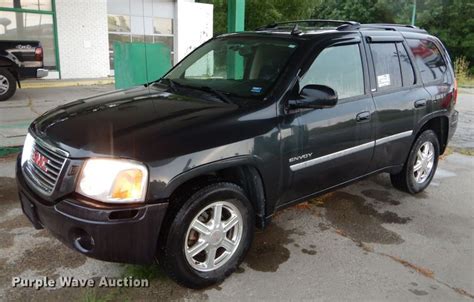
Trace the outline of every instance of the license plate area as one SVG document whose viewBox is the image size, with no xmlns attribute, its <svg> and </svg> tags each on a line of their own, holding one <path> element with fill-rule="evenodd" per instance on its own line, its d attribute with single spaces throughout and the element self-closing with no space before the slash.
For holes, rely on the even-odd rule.
<svg viewBox="0 0 474 302">
<path fill-rule="evenodd" d="M 20 199 L 23 212 L 27 217 L 36 229 L 42 229 L 43 227 L 40 222 L 37 215 L 36 207 L 25 195 L 21 194 L 20 195 Z"/>
</svg>

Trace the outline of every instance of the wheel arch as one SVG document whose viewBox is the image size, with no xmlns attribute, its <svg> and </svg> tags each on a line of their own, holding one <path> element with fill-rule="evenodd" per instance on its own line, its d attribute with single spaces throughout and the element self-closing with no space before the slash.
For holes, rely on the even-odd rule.
<svg viewBox="0 0 474 302">
<path fill-rule="evenodd" d="M 422 123 L 416 132 L 415 142 L 417 137 L 426 130 L 433 130 L 437 136 L 439 141 L 440 147 L 440 155 L 444 153 L 446 149 L 448 140 L 449 126 L 449 118 L 442 114 L 438 114 L 440 115 L 433 116 L 428 119 Z"/>
<path fill-rule="evenodd" d="M 262 228 L 265 226 L 265 213 L 266 197 L 264 180 L 254 159 L 248 157 L 222 161 L 195 168 L 187 172 L 181 174 L 170 181 L 167 188 L 169 199 L 171 204 L 175 200 L 183 201 L 183 198 L 176 198 L 180 195 L 185 195 L 188 197 L 204 186 L 209 184 L 221 181 L 230 182 L 240 186 L 244 191 L 253 206 L 256 217 L 256 221 L 257 227 Z M 180 206 L 170 204 L 170 206 Z"/>
</svg>

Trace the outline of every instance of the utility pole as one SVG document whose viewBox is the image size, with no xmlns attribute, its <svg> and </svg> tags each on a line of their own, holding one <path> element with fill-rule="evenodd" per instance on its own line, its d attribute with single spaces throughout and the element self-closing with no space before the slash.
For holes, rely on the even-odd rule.
<svg viewBox="0 0 474 302">
<path fill-rule="evenodd" d="M 417 0 L 413 0 L 413 7 L 412 14 L 411 25 L 415 26 L 416 16 L 416 8 Z"/>
<path fill-rule="evenodd" d="M 227 3 L 228 3 L 227 24 L 227 32 L 233 32 L 244 31 L 245 13 L 245 0 L 228 0 Z"/>
<path fill-rule="evenodd" d="M 245 0 L 228 0 L 227 27 L 227 32 L 231 33 L 234 32 L 245 31 Z M 242 79 L 243 75 L 244 65 L 243 57 L 237 53 L 239 52 L 229 50 L 227 54 L 227 77 L 230 79 Z"/>
</svg>

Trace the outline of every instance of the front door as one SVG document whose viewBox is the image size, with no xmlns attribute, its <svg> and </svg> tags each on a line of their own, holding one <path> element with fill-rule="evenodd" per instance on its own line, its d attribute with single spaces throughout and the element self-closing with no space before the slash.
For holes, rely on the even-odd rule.
<svg viewBox="0 0 474 302">
<path fill-rule="evenodd" d="M 342 183 L 362 175 L 366 172 L 373 153 L 374 145 L 372 119 L 374 108 L 372 97 L 366 88 L 367 68 L 362 56 L 362 45 L 359 39 L 355 38 L 353 43 L 346 43 L 342 45 L 330 45 L 321 51 L 301 78 L 298 87 L 300 91 L 305 85 L 314 84 L 325 85 L 334 89 L 338 95 L 338 102 L 335 107 L 320 109 L 300 109 L 297 113 L 288 113 L 288 123 L 282 126 L 282 133 L 292 133 L 288 145 L 283 138 L 283 166 L 287 168 L 289 189 L 284 192 L 283 203 L 293 201 Z"/>
</svg>

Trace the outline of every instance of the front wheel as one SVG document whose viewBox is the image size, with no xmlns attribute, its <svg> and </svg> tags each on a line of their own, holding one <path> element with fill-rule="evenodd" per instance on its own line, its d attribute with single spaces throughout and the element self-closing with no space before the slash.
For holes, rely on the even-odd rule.
<svg viewBox="0 0 474 302">
<path fill-rule="evenodd" d="M 159 242 L 159 259 L 160 263 L 171 278 L 183 285 L 192 288 L 202 288 L 220 282 L 236 270 L 248 251 L 253 237 L 255 219 L 252 206 L 241 188 L 234 184 L 222 182 L 206 186 L 195 193 L 180 207 L 165 234 Z"/>
<path fill-rule="evenodd" d="M 437 167 L 440 147 L 437 135 L 431 130 L 427 130 L 421 133 L 413 145 L 407 160 L 401 172 L 397 174 L 391 174 L 391 183 L 397 188 L 403 191 L 413 194 L 421 192 L 429 185 L 435 173 Z"/>
</svg>

